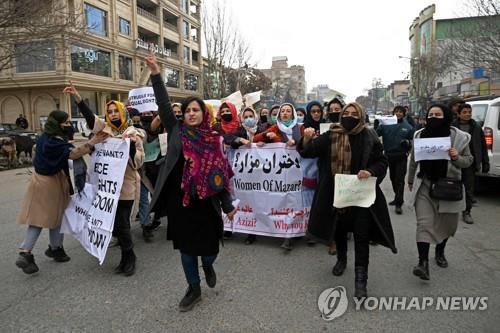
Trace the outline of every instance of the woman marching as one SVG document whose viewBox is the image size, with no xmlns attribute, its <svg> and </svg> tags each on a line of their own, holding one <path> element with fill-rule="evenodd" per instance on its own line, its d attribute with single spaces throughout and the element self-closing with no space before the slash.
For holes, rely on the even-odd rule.
<svg viewBox="0 0 500 333">
<path fill-rule="evenodd" d="M 319 181 L 312 204 L 308 230 L 308 235 L 329 245 L 333 239 L 337 244 L 337 262 L 333 269 L 333 274 L 337 276 L 342 275 L 347 265 L 347 242 L 346 235 L 347 231 L 353 231 L 355 243 L 355 297 L 366 297 L 369 259 L 369 241 L 373 240 L 389 248 L 395 253 L 394 237 L 388 210 L 385 198 L 379 186 L 386 174 L 388 161 L 383 154 L 383 146 L 372 129 L 366 127 L 364 111 L 358 103 L 349 103 L 343 109 L 339 124 L 332 124 L 331 130 L 313 139 L 317 131 L 313 128 L 304 129 L 304 137 L 298 142 L 297 149 L 303 158 L 318 158 L 319 172 Z M 334 192 L 334 179 L 336 174 L 354 174 L 360 179 L 377 176 L 376 197 L 374 204 L 368 208 L 350 207 L 339 209 L 333 208 Z"/>
<path fill-rule="evenodd" d="M 461 180 L 461 169 L 469 167 L 474 160 L 469 148 L 470 135 L 451 126 L 453 118 L 452 111 L 442 104 L 434 104 L 427 111 L 425 127 L 414 134 L 414 139 L 425 138 L 450 137 L 452 147 L 448 152 L 450 159 L 415 161 L 414 151 L 412 151 L 408 175 L 408 188 L 416 194 L 413 199 L 415 208 L 417 223 L 416 237 L 419 260 L 418 264 L 413 270 L 413 274 L 424 280 L 430 280 L 428 259 L 430 244 L 437 244 L 435 250 L 435 259 L 438 266 L 443 268 L 447 267 L 448 263 L 444 255 L 445 246 L 449 237 L 454 235 L 457 229 L 459 215 L 465 208 L 465 199 L 463 193 L 464 189 Z M 457 194 L 462 194 L 462 199 L 460 195 L 454 198 L 438 195 L 440 180 L 446 179 L 446 183 L 454 183 Z"/>
<path fill-rule="evenodd" d="M 150 54 L 144 61 L 151 70 L 151 79 L 162 123 L 168 133 L 168 147 L 165 162 L 162 164 L 151 203 L 151 209 L 168 218 L 167 238 L 173 240 L 173 246 L 180 251 L 183 269 L 189 286 L 179 305 L 179 311 L 189 311 L 201 298 L 200 279 L 198 267 L 198 256 L 200 256 L 207 284 L 212 289 L 216 284 L 216 276 L 213 265 L 219 251 L 219 243 L 223 233 L 223 223 L 221 209 L 231 221 L 236 211 L 232 204 L 228 190 L 232 171 L 221 147 L 221 136 L 210 128 L 210 116 L 203 100 L 197 97 L 187 97 L 181 108 L 184 119 L 182 123 L 174 117 L 168 95 L 154 54 Z"/>
<path fill-rule="evenodd" d="M 104 131 L 112 134 L 113 137 L 125 139 L 130 138 L 130 148 L 128 161 L 124 175 L 116 175 L 117 177 L 122 176 L 123 181 L 114 222 L 113 232 L 113 236 L 117 237 L 121 250 L 121 259 L 119 264 L 115 269 L 115 273 L 130 276 L 135 273 L 136 263 L 136 256 L 133 250 L 133 243 L 130 228 L 130 218 L 135 200 L 139 200 L 140 192 L 140 176 L 137 170 L 142 167 L 144 159 L 143 140 L 142 141 L 143 132 L 135 129 L 128 120 L 128 114 L 124 106 L 121 102 L 113 100 L 107 103 L 106 110 L 105 121 L 95 115 L 85 103 L 71 81 L 70 86 L 66 87 L 62 92 L 72 95 L 75 99 L 79 110 L 85 118 L 88 127 L 94 132 Z"/>
<path fill-rule="evenodd" d="M 91 152 L 94 145 L 101 142 L 108 136 L 104 133 L 99 133 L 82 146 L 76 148 L 67 140 L 73 131 L 68 114 L 62 111 L 52 111 L 49 115 L 42 134 L 36 142 L 36 151 L 33 161 L 34 171 L 18 217 L 18 223 L 29 225 L 23 242 L 20 247 L 20 252 L 16 264 L 24 273 L 29 274 L 36 273 L 39 269 L 34 260 L 34 256 L 31 252 L 43 228 L 50 228 L 50 245 L 44 254 L 58 262 L 66 262 L 70 260 L 63 248 L 63 236 L 60 232 L 60 227 L 64 211 L 69 201 L 72 190 L 69 174 L 68 159 L 76 160 Z"/>
</svg>

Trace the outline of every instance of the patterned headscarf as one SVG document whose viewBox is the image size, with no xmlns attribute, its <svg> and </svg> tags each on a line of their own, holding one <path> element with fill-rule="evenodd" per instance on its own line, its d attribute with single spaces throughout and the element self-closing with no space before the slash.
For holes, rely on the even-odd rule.
<svg viewBox="0 0 500 333">
<path fill-rule="evenodd" d="M 115 135 L 118 135 L 123 133 L 130 125 L 128 115 L 128 113 L 123 103 L 119 102 L 120 101 L 110 100 L 106 105 L 106 112 L 105 119 L 106 123 L 112 130 Z M 119 112 L 120 116 L 121 124 L 119 127 L 116 127 L 111 121 L 108 115 L 107 110 L 110 104 L 114 104 L 117 108 Z"/>
<path fill-rule="evenodd" d="M 181 186 L 184 193 L 183 202 L 183 206 L 189 206 L 190 198 L 196 196 L 200 199 L 204 199 L 215 195 L 225 189 L 229 190 L 230 186 L 230 179 L 234 174 L 225 155 L 222 150 L 222 136 L 210 128 L 210 115 L 204 104 L 201 100 L 194 99 L 200 104 L 204 113 L 202 123 L 197 127 L 186 125 L 184 122 L 180 127 L 180 134 L 185 162 Z M 188 103 L 185 100 L 183 104 L 183 114 Z"/>
<path fill-rule="evenodd" d="M 240 124 L 236 106 L 233 103 L 229 102 L 223 102 L 219 108 L 219 116 L 222 109 L 222 108 L 226 107 L 230 109 L 232 116 L 232 120 L 229 122 L 224 121 L 221 117 L 221 125 L 223 130 L 225 134 L 231 134 L 233 133 L 239 128 Z"/>
</svg>

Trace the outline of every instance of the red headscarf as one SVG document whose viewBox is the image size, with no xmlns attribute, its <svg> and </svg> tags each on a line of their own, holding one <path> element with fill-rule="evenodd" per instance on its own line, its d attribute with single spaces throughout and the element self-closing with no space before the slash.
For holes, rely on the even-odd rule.
<svg viewBox="0 0 500 333">
<path fill-rule="evenodd" d="M 231 134 L 235 132 L 240 126 L 240 122 L 237 111 L 236 107 L 233 103 L 229 102 L 223 102 L 219 108 L 219 116 L 221 111 L 224 107 L 225 107 L 229 108 L 231 112 L 232 116 L 232 120 L 229 122 L 224 121 L 221 117 L 221 125 L 223 130 L 225 134 Z"/>
</svg>

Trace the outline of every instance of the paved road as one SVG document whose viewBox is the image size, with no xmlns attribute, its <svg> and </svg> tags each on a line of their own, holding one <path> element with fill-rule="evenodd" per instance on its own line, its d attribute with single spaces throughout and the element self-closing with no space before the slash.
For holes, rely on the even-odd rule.
<svg viewBox="0 0 500 333">
<path fill-rule="evenodd" d="M 335 259 L 328 255 L 325 246 L 307 247 L 302 241 L 291 253 L 285 254 L 279 247 L 280 239 L 262 238 L 252 246 L 243 245 L 243 235 L 227 242 L 216 264 L 218 283 L 214 290 L 202 285 L 202 302 L 190 313 L 178 313 L 177 305 L 186 288 L 178 254 L 165 239 L 165 226 L 160 228 L 153 243 L 144 244 L 137 224 L 133 226 L 138 262 L 137 274 L 129 278 L 113 275 L 112 270 L 119 260 L 119 249 L 111 248 L 103 267 L 87 254 L 75 240 L 68 237 L 64 245 L 72 259 L 69 263 L 58 264 L 42 255 L 49 241 L 45 232 L 33 252 L 41 271 L 31 276 L 23 274 L 14 264 L 17 254 L 17 247 L 23 238 L 24 228 L 14 223 L 29 177 L 26 169 L 0 172 L 0 248 L 2 255 L 0 259 L 0 332 L 278 332 L 282 331 L 301 332 L 341 331 L 346 332 L 446 331 L 498 332 L 500 321 L 500 181 L 489 185 L 489 191 L 478 197 L 479 205 L 472 210 L 477 223 L 473 225 L 460 224 L 456 237 L 449 241 L 447 251 L 450 267 L 444 270 L 431 263 L 431 281 L 425 282 L 413 276 L 411 270 L 417 259 L 414 212 L 406 207 L 403 216 L 392 215 L 399 253 L 395 255 L 381 246 L 371 247 L 368 291 L 371 296 L 488 296 L 488 309 L 484 311 L 356 311 L 351 299 L 347 312 L 343 316 L 328 322 L 321 319 L 317 306 L 318 295 L 326 288 L 345 285 L 349 296 L 353 294 L 353 245 L 350 241 L 349 265 L 343 277 L 334 277 L 330 272 Z M 386 181 L 382 186 L 386 194 L 391 192 Z"/>
</svg>

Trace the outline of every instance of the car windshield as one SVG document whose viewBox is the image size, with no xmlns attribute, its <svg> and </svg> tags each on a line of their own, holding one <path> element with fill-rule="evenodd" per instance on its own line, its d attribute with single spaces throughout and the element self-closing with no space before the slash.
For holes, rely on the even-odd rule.
<svg viewBox="0 0 500 333">
<path fill-rule="evenodd" d="M 479 123 L 484 124 L 485 116 L 486 118 L 486 113 L 488 108 L 488 104 L 473 104 L 472 107 L 472 118 L 477 122 L 481 122 Z"/>
</svg>

